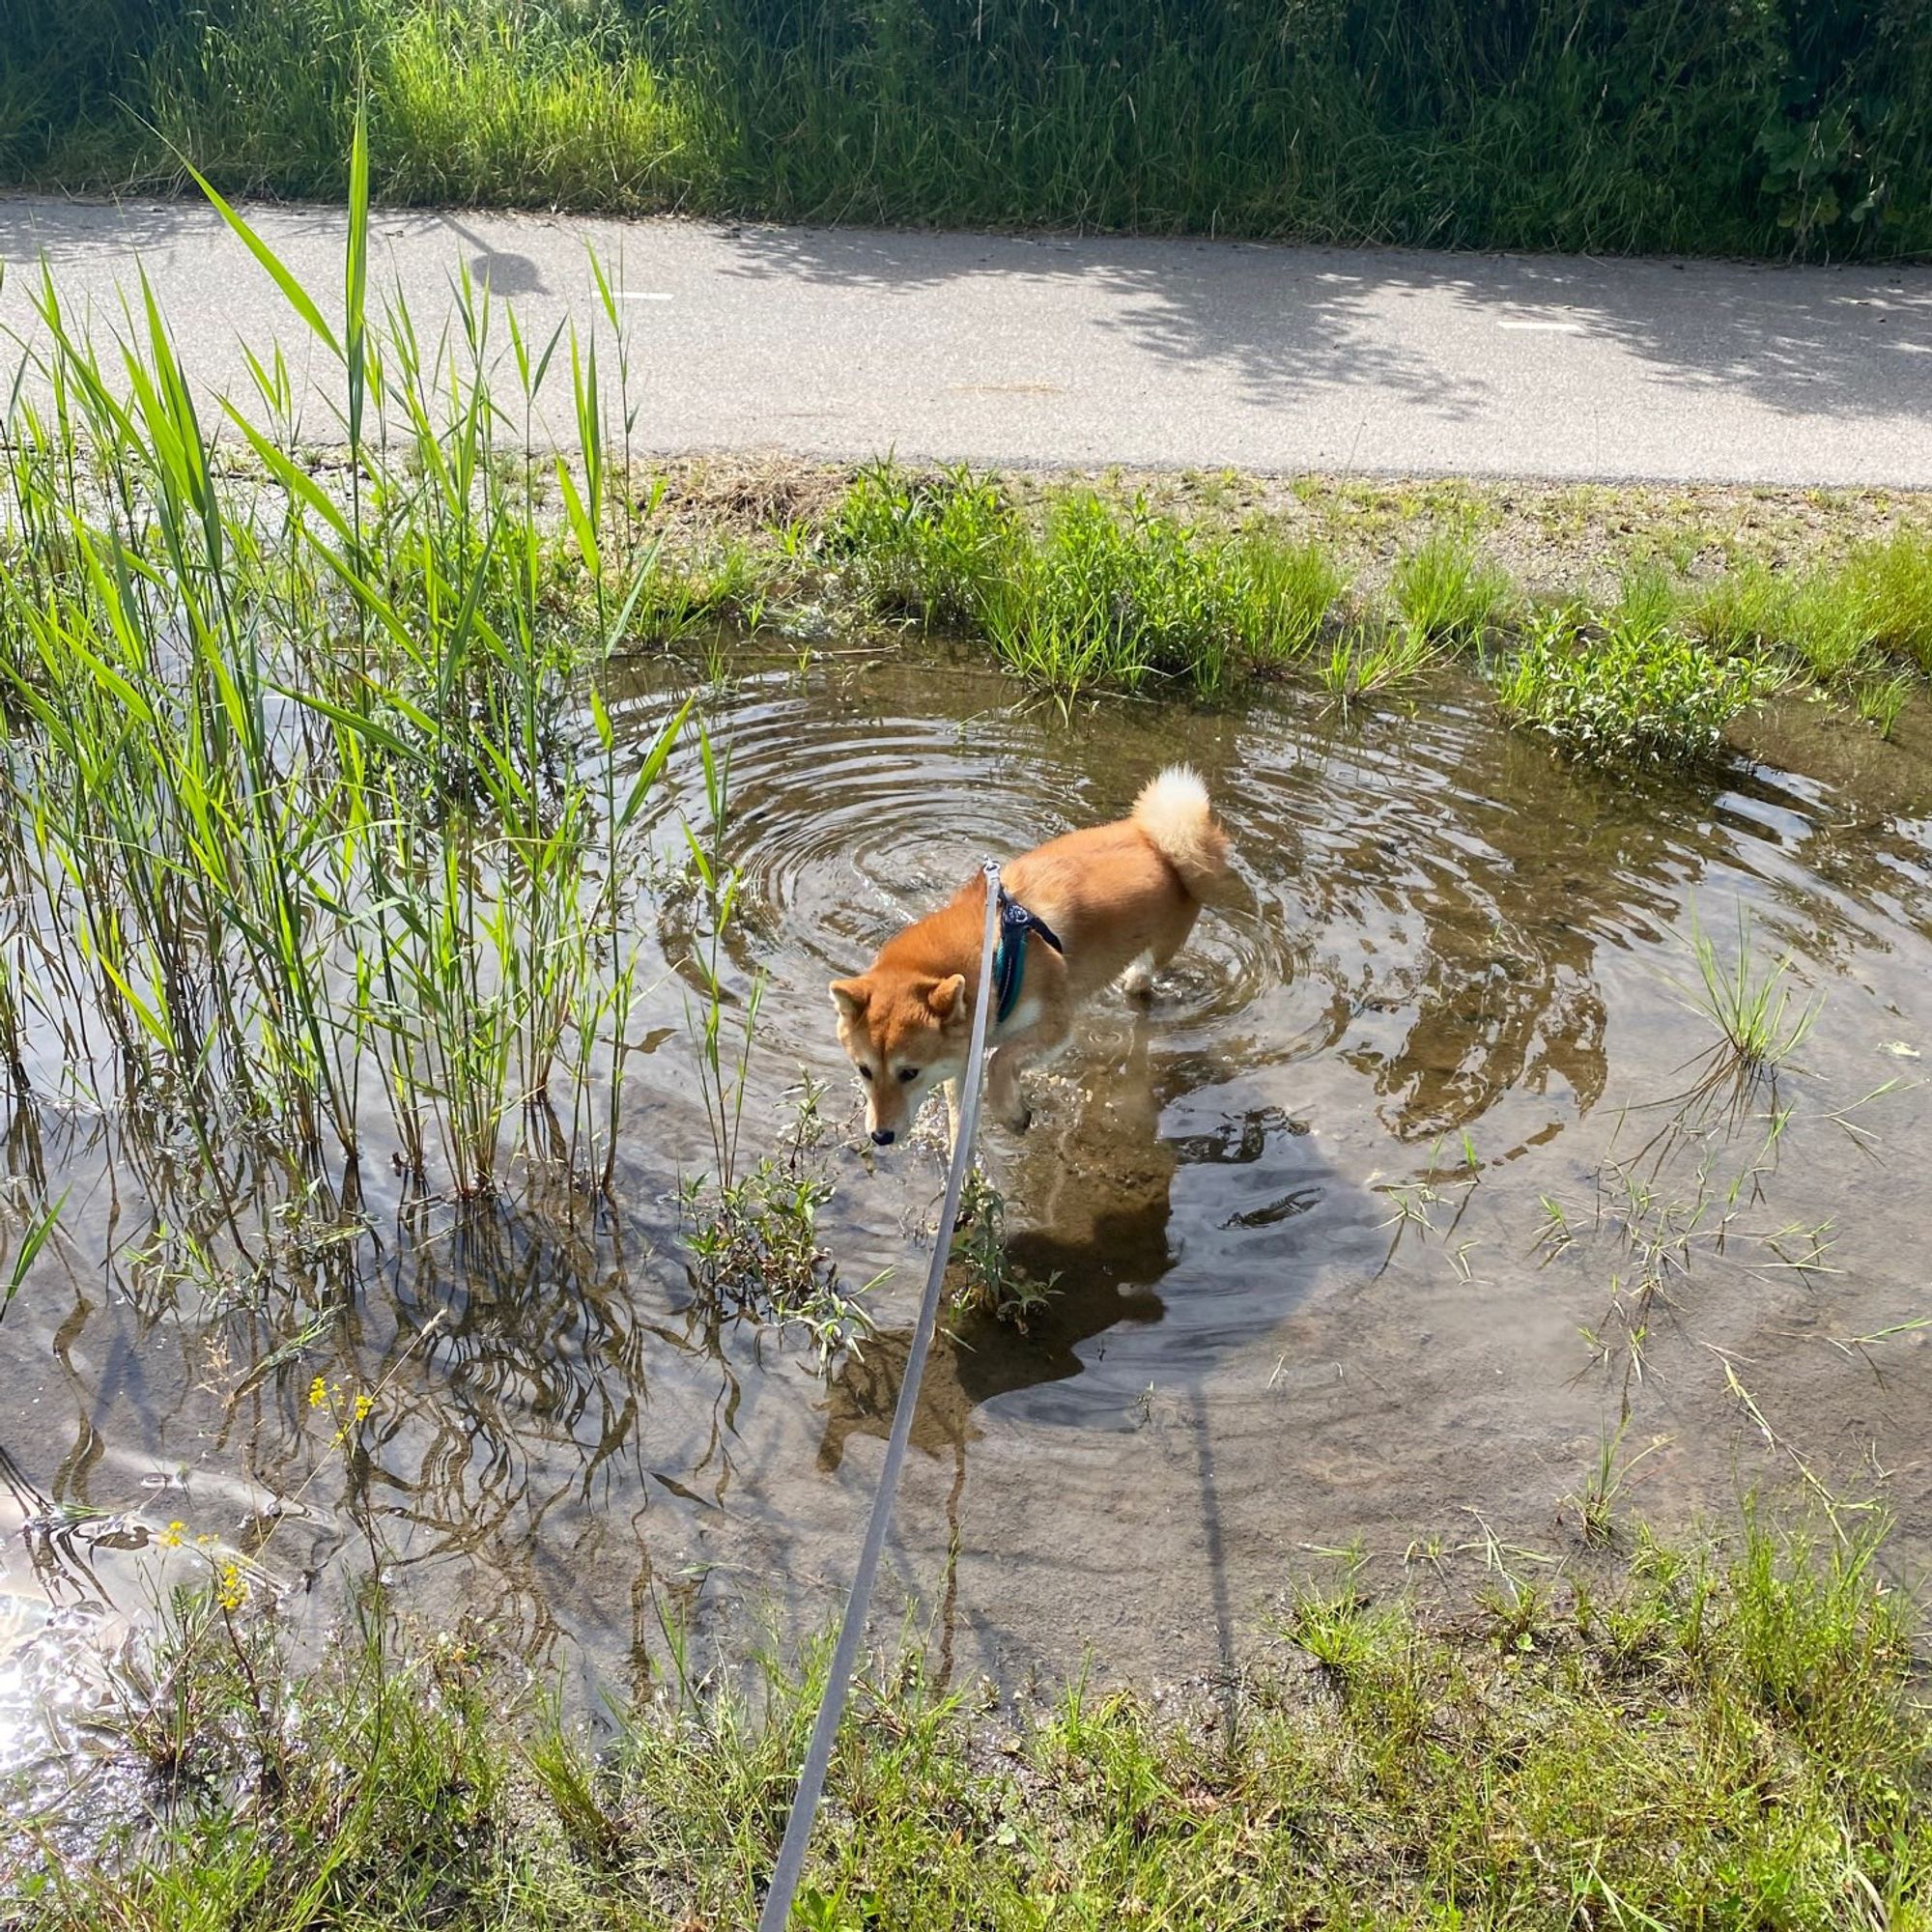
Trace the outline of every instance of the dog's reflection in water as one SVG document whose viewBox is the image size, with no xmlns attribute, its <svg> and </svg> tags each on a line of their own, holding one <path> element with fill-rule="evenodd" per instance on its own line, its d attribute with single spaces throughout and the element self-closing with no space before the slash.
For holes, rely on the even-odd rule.
<svg viewBox="0 0 1932 1932">
<path fill-rule="evenodd" d="M 915 1414 L 912 1441 L 930 1455 L 962 1448 L 975 1433 L 972 1416 L 979 1405 L 1017 1390 L 1070 1379 L 1082 1373 L 1081 1350 L 1121 1323 L 1160 1321 L 1166 1306 L 1152 1287 L 1174 1264 L 1169 1233 L 1175 1151 L 1155 1136 L 1160 1108 L 1148 1075 L 1147 1023 L 1136 1023 L 1124 1064 L 1102 1075 L 1091 1098 L 1056 1131 L 1042 1117 L 1011 1169 L 1008 1264 L 1037 1283 L 1055 1282 L 1043 1307 L 1029 1316 L 1025 1333 L 987 1315 L 955 1315 L 945 1305 Z M 872 1335 L 830 1386 L 826 1426 L 817 1456 L 821 1468 L 837 1469 L 853 1433 L 884 1437 L 890 1430 L 911 1343 L 910 1328 Z"/>
</svg>

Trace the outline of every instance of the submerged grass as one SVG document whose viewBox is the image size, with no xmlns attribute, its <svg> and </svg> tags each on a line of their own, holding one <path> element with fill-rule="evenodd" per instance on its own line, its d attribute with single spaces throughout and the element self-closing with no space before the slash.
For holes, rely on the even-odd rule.
<svg viewBox="0 0 1932 1932">
<path fill-rule="evenodd" d="M 862 10 L 824 0 L 292 0 L 271 9 L 231 0 L 157 8 L 135 0 L 21 0 L 10 20 L 0 77 L 0 172 L 74 186 L 178 181 L 178 150 L 226 186 L 316 197 L 338 194 L 356 99 L 367 99 L 383 196 L 628 210 L 683 207 L 796 219 L 1188 231 L 1444 246 L 1818 255 L 1913 255 L 1932 243 L 1932 51 L 1915 0 L 1865 0 L 1827 8 L 1756 0 L 1713 10 L 1652 0 L 1472 8 L 1459 0 L 1369 0 L 1271 9 L 1175 0 L 1098 0 L 1070 13 L 1018 0 L 884 0 Z"/>
<path fill-rule="evenodd" d="M 1922 1925 L 1932 1908 L 1932 1740 L 1909 1604 L 1880 1579 L 1876 1537 L 1846 1515 L 1817 1537 L 1749 1516 L 1728 1548 L 1664 1546 L 1639 1531 L 1624 1559 L 1579 1555 L 1569 1590 L 1474 1602 L 1457 1616 L 1362 1593 L 1359 1575 L 1297 1596 L 1268 1648 L 1223 1694 L 1167 1700 L 1070 1687 L 1011 1714 L 933 1685 L 911 1654 L 875 1673 L 842 1729 L 796 1924 L 850 1932 L 864 1926 L 1166 1926 Z M 224 1926 L 242 1932 L 456 1924 L 497 1932 L 749 1924 L 777 1843 L 823 1653 L 798 1677 L 769 1661 L 745 1675 L 693 1682 L 688 1655 L 672 1640 L 666 1688 L 596 1756 L 539 1709 L 510 1713 L 476 1637 L 384 1641 L 373 1617 L 306 1675 L 295 1672 L 268 1627 L 245 1627 L 233 1641 L 176 1643 L 156 1677 L 180 1723 L 128 1739 L 153 1782 L 154 1813 L 117 1845 L 76 1856 L 18 1827 L 5 1849 L 16 1895 L 47 1932 Z M 178 1628 L 219 1613 L 184 1601 Z"/>
</svg>

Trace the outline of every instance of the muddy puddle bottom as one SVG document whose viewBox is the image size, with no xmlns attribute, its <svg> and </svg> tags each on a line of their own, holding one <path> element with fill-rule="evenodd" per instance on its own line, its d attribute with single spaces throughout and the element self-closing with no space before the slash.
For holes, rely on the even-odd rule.
<svg viewBox="0 0 1932 1932">
<path fill-rule="evenodd" d="M 1103 1000 L 1037 1088 L 1031 1133 L 985 1132 L 1014 1264 L 1054 1293 L 1027 1328 L 957 1319 L 932 1357 L 878 1608 L 882 1632 L 909 1611 L 943 1671 L 1169 1679 L 1238 1658 L 1289 1584 L 1357 1549 L 1377 1588 L 1415 1576 L 1548 1581 L 1606 1440 L 1633 1465 L 1616 1507 L 1666 1526 L 1817 1483 L 1895 1514 L 1888 1564 L 1915 1584 L 1932 1548 L 1932 1328 L 1921 1256 L 1932 999 L 1932 766 L 1923 748 L 1793 712 L 1778 759 L 1688 781 L 1611 780 L 1574 771 L 1454 691 L 1352 720 L 1298 696 L 1229 715 L 1107 702 L 1067 722 L 999 678 L 943 662 L 756 672 L 710 701 L 748 895 L 730 964 L 736 993 L 766 976 L 744 1118 L 745 1161 L 784 1142 L 802 1081 L 823 1083 L 824 1240 L 848 1285 L 893 1271 L 868 1299 L 879 1331 L 825 1375 L 806 1348 L 698 1305 L 678 1251 L 678 1185 L 710 1164 L 671 893 L 632 1072 L 616 1216 L 440 1208 L 361 1237 L 263 1259 L 275 1286 L 158 1279 L 139 1263 L 165 1162 L 99 1119 L 15 1123 L 12 1160 L 71 1190 L 60 1254 L 41 1259 L 0 1327 L 0 1469 L 14 1505 L 0 1583 L 0 1770 L 46 1782 L 105 1693 L 73 1657 L 105 1653 L 179 1581 L 232 1561 L 318 1635 L 373 1571 L 398 1612 L 433 1630 L 479 1620 L 502 1648 L 588 1700 L 643 1690 L 682 1624 L 712 1656 L 836 1615 L 882 1454 L 943 1176 L 937 1130 L 874 1158 L 834 1035 L 825 985 L 994 854 L 1121 813 L 1160 763 L 1193 762 L 1235 838 L 1236 877 L 1144 1013 Z M 1790 1015 L 1819 1004 L 1809 1037 L 1776 1081 L 1736 1084 L 1693 1003 L 1692 919 L 1730 961 L 1744 917 L 1759 973 L 1788 952 Z M 668 875 L 704 797 L 696 758 L 680 761 L 654 835 Z M 646 679 L 612 694 L 618 727 L 646 744 L 674 696 Z M 354 1448 L 332 1440 L 328 1390 L 384 1389 Z"/>
</svg>

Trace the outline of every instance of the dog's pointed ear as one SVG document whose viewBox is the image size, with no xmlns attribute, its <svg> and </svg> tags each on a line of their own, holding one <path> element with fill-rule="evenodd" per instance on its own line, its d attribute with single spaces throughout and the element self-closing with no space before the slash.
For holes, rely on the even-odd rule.
<svg viewBox="0 0 1932 1932">
<path fill-rule="evenodd" d="M 869 988 L 863 978 L 831 981 L 830 993 L 841 1018 L 853 1022 L 865 1011 L 869 996 Z"/>
<path fill-rule="evenodd" d="M 965 1024 L 967 1013 L 966 981 L 964 974 L 955 974 L 935 981 L 926 994 L 928 1008 L 940 1020 L 944 1027 L 955 1029 Z"/>
</svg>

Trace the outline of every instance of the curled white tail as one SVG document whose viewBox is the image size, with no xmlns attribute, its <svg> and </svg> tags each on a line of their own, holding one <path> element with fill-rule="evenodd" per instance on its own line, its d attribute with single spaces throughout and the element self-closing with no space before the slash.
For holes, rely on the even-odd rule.
<svg viewBox="0 0 1932 1932">
<path fill-rule="evenodd" d="M 1197 773 L 1182 765 L 1164 769 L 1141 790 L 1131 818 L 1151 843 L 1172 864 L 1192 895 L 1199 895 L 1228 869 L 1227 836 L 1213 818 L 1206 786 Z"/>
</svg>

